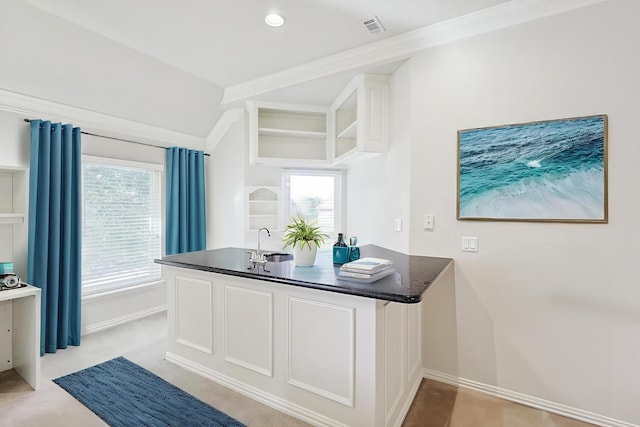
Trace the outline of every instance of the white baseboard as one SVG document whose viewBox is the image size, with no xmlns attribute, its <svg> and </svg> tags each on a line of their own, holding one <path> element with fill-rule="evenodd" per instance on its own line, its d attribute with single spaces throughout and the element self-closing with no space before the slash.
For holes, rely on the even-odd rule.
<svg viewBox="0 0 640 427">
<path fill-rule="evenodd" d="M 84 327 L 80 330 L 82 336 L 86 335 L 107 329 L 135 320 L 141 319 L 167 310 L 167 304 L 140 311 L 108 320 Z"/>
<path fill-rule="evenodd" d="M 573 407 L 550 401 L 499 387 L 482 383 L 427 369 L 423 369 L 423 376 L 424 378 L 484 393 L 496 397 L 567 417 L 605 427 L 638 427 L 638 425 L 615 419 Z"/>
<path fill-rule="evenodd" d="M 414 382 L 411 386 L 410 392 L 403 405 L 400 411 L 398 416 L 394 422 L 390 424 L 394 427 L 401 427 L 407 415 L 414 400 L 422 380 L 422 376 L 416 375 Z"/>
<path fill-rule="evenodd" d="M 217 383 L 272 408 L 289 415 L 316 426 L 337 427 L 346 427 L 345 425 L 318 413 L 314 412 L 288 401 L 265 392 L 228 376 L 224 375 L 172 353 L 167 352 L 165 356 L 165 360 Z"/>
</svg>

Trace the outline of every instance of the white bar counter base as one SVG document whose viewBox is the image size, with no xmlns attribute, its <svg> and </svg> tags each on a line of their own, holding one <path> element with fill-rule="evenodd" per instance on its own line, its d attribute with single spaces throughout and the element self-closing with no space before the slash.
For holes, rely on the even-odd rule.
<svg viewBox="0 0 640 427">
<path fill-rule="evenodd" d="M 167 360 L 269 406 L 314 425 L 366 427 L 401 426 L 422 378 L 421 335 L 421 304 L 407 304 L 192 269 L 163 265 L 163 275 L 168 285 L 168 339 Z M 451 275 L 441 274 L 452 267 L 450 263 L 434 282 Z"/>
<path fill-rule="evenodd" d="M 1 370 L 15 369 L 35 391 L 40 388 L 40 341 L 41 309 L 41 289 L 33 286 L 28 285 L 23 288 L 0 291 L 0 323 L 2 327 L 2 332 L 0 336 Z"/>
</svg>

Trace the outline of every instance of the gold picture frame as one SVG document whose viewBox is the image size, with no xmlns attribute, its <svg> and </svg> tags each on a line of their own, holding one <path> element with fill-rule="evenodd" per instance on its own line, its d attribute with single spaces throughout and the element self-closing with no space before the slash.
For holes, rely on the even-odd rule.
<svg viewBox="0 0 640 427">
<path fill-rule="evenodd" d="M 457 201 L 456 212 L 458 220 L 550 222 L 579 223 L 608 223 L 608 116 L 604 114 L 461 130 L 457 131 Z"/>
</svg>

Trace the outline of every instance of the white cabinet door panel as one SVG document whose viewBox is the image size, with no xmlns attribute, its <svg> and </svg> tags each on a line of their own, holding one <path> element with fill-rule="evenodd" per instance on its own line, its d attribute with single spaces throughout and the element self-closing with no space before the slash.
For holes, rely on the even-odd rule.
<svg viewBox="0 0 640 427">
<path fill-rule="evenodd" d="M 190 347 L 208 354 L 213 354 L 213 282 L 191 278 L 176 276 L 175 281 L 175 314 L 176 324 L 175 331 L 176 335 L 175 340 L 179 343 Z"/>
<path fill-rule="evenodd" d="M 354 402 L 354 308 L 289 297 L 288 330 L 289 334 L 289 362 L 288 383 L 338 402 L 352 407 Z"/>
<path fill-rule="evenodd" d="M 225 360 L 268 376 L 273 376 L 273 293 L 226 285 L 224 289 L 224 324 Z"/>
</svg>

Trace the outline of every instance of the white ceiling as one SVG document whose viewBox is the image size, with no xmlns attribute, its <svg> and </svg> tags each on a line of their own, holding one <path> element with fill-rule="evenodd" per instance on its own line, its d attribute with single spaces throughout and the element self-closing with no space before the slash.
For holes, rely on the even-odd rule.
<svg viewBox="0 0 640 427">
<path fill-rule="evenodd" d="M 228 0 L 28 0 L 22 1 L 67 21 L 224 88 L 327 56 L 503 3 L 508 0 Z M 358 21 L 377 15 L 387 31 L 378 35 L 370 35 Z M 276 11 L 285 15 L 287 22 L 282 28 L 267 28 L 263 20 L 266 13 Z"/>
<path fill-rule="evenodd" d="M 201 141 L 212 133 L 224 109 L 243 105 L 247 98 L 328 106 L 354 74 L 364 72 L 390 74 L 405 60 L 418 51 L 607 0 L 216 0 L 0 0 L 0 93 L 22 95 L 126 121 L 132 127 L 150 125 L 157 129 L 173 132 Z M 371 36 L 359 22 L 374 15 L 379 17 L 387 32 Z M 282 28 L 269 28 L 264 23 L 264 14 L 275 11 L 284 14 L 288 22 Z"/>
</svg>

